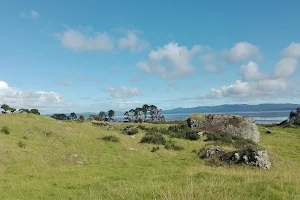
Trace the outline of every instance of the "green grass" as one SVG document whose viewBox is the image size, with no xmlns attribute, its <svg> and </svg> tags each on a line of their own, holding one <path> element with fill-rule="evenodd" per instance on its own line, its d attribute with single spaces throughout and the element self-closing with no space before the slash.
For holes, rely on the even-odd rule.
<svg viewBox="0 0 300 200">
<path fill-rule="evenodd" d="M 157 145 L 140 143 L 141 139 L 145 134 L 144 130 L 133 137 L 119 133 L 126 125 L 103 127 L 90 124 L 86 122 L 60 122 L 50 118 L 28 114 L 27 116 L 21 115 L 0 115 L 0 127 L 7 126 L 11 134 L 0 134 L 0 199 L 137 199 L 163 199 L 167 200 L 204 199 L 300 199 L 300 129 L 286 129 L 275 127 L 269 128 L 272 134 L 265 134 L 264 128 L 260 127 L 261 133 L 261 141 L 259 145 L 267 149 L 272 165 L 270 170 L 263 170 L 246 166 L 231 166 L 213 167 L 205 165 L 203 160 L 199 159 L 193 150 L 199 150 L 209 143 L 202 140 L 193 141 L 173 138 L 175 143 L 185 148 L 181 151 L 166 150 L 161 144 L 158 151 L 150 152 Z M 120 143 L 108 142 L 99 139 L 107 135 L 115 136 L 120 139 Z M 20 141 L 25 144 L 26 148 L 21 148 L 17 145 Z M 152 124 L 147 126 L 167 127 L 169 125 L 156 125 Z M 126 149 L 134 147 L 135 151 Z"/>
</svg>

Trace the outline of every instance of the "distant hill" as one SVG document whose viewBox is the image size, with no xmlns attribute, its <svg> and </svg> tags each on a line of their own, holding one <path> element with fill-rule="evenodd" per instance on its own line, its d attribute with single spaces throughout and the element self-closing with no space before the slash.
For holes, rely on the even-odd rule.
<svg viewBox="0 0 300 200">
<path fill-rule="evenodd" d="M 265 111 L 290 111 L 294 110 L 298 107 L 300 106 L 299 104 L 260 104 L 256 105 L 240 104 L 224 104 L 226 105 L 212 106 L 201 106 L 190 108 L 177 108 L 163 111 L 164 114 L 177 114 L 202 113 L 218 113 L 237 112 L 244 112 Z"/>
</svg>

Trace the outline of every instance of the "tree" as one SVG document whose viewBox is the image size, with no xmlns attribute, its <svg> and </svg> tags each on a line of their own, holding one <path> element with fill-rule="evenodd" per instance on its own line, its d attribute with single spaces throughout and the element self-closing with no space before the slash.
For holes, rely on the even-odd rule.
<svg viewBox="0 0 300 200">
<path fill-rule="evenodd" d="M 100 120 L 105 120 L 106 116 L 105 112 L 103 111 L 102 110 L 99 114 L 99 117 L 102 119 Z"/>
<path fill-rule="evenodd" d="M 114 110 L 109 110 L 108 113 L 109 120 L 113 120 L 114 121 L 114 119 L 113 119 L 115 114 Z"/>
<path fill-rule="evenodd" d="M 9 108 L 9 110 L 13 113 L 17 110 L 14 108 Z"/>
<path fill-rule="evenodd" d="M 80 121 L 84 121 L 85 120 L 84 116 L 81 115 L 79 118 Z"/>
<path fill-rule="evenodd" d="M 299 115 L 296 113 L 297 112 L 292 111 L 291 110 L 289 117 L 289 119 L 293 119 Z"/>
<path fill-rule="evenodd" d="M 70 119 L 72 120 L 76 120 L 77 118 L 77 116 L 73 111 L 70 115 Z"/>
<path fill-rule="evenodd" d="M 145 120 L 147 119 L 147 114 L 150 108 L 150 106 L 146 104 L 144 104 L 142 108 L 143 108 L 143 109 Z"/>
<path fill-rule="evenodd" d="M 296 112 L 300 117 L 300 108 L 299 106 L 296 110 Z"/>
<path fill-rule="evenodd" d="M 128 111 L 127 111 L 124 113 L 125 117 L 125 122 L 131 122 L 131 119 Z"/>
<path fill-rule="evenodd" d="M 22 108 L 20 109 L 19 110 L 20 113 L 27 112 L 25 113 L 29 113 L 31 112 L 27 109 Z"/>
<path fill-rule="evenodd" d="M 40 111 L 39 113 L 38 109 L 34 109 L 36 108 L 32 109 L 31 108 L 30 113 L 32 113 L 38 115 L 40 115 Z"/>
<path fill-rule="evenodd" d="M 10 107 L 6 104 L 3 104 L 1 107 L 6 113 L 9 109 L 10 111 Z"/>
<path fill-rule="evenodd" d="M 51 116 L 53 118 L 57 120 L 69 120 L 70 118 L 64 114 L 55 114 Z"/>
</svg>

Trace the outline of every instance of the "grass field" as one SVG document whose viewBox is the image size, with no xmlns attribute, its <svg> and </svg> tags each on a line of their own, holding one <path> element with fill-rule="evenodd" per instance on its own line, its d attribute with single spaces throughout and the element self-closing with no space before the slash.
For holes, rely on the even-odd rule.
<svg viewBox="0 0 300 200">
<path fill-rule="evenodd" d="M 151 150 L 155 145 L 138 143 L 145 132 L 140 131 L 135 138 L 120 134 L 121 125 L 108 128 L 96 126 L 85 122 L 61 122 L 47 117 L 19 114 L 21 115 L 0 115 L 0 130 L 4 125 L 9 128 L 10 134 L 0 133 L 0 199 L 134 199 L 138 200 L 147 199 L 176 199 L 180 200 L 189 199 L 281 199 L 300 199 L 300 129 L 270 128 L 272 134 L 267 134 L 261 126 L 261 140 L 259 144 L 268 150 L 272 165 L 270 170 L 262 170 L 257 168 L 245 166 L 233 166 L 213 167 L 205 165 L 192 151 L 201 149 L 205 144 L 204 140 L 192 141 L 175 139 L 176 142 L 185 147 L 183 151 L 166 150 L 162 145 L 154 154 Z M 99 139 L 107 135 L 114 135 L 120 138 L 120 143 L 105 141 Z M 152 126 L 167 126 L 165 125 L 148 125 Z M 127 150 L 132 147 L 137 150 Z"/>
</svg>

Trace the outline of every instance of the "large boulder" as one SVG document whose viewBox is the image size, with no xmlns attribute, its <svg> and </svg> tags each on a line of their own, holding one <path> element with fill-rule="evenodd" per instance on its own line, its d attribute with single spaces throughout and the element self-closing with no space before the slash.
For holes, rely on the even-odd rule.
<svg viewBox="0 0 300 200">
<path fill-rule="evenodd" d="M 271 165 L 271 164 L 268 159 L 268 154 L 266 150 L 260 149 L 256 149 L 250 148 L 227 152 L 225 150 L 218 148 L 206 148 L 208 149 L 203 149 L 197 154 L 199 155 L 201 159 L 207 159 L 208 161 L 213 158 L 218 160 L 222 162 L 225 162 L 229 164 L 245 164 L 251 166 L 253 166 L 264 169 L 269 169 Z M 218 162 L 214 161 L 216 162 L 208 162 L 211 164 L 215 164 Z"/>
<path fill-rule="evenodd" d="M 258 128 L 253 118 L 244 117 L 240 116 L 224 114 L 207 114 L 203 115 L 199 114 L 193 114 L 187 120 L 189 127 L 195 130 L 219 133 L 228 133 L 234 136 L 237 136 L 245 139 L 249 139 L 255 142 L 258 142 L 260 138 L 260 134 L 258 130 Z"/>
</svg>

